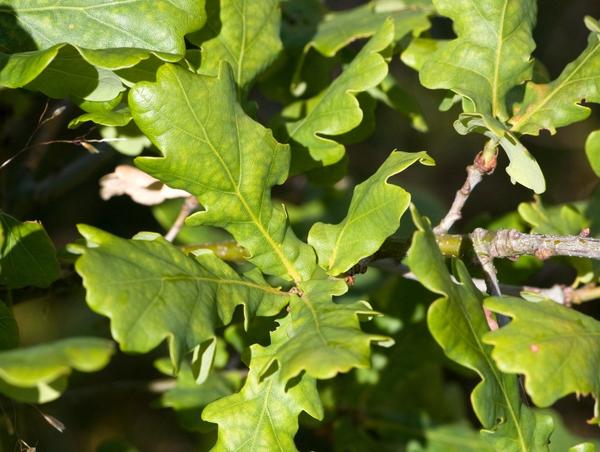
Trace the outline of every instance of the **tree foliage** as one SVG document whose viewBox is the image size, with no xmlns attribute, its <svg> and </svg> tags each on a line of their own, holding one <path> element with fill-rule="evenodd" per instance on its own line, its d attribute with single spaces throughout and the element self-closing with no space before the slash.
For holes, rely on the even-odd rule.
<svg viewBox="0 0 600 452">
<path fill-rule="evenodd" d="M 426 151 L 388 150 L 387 158 L 360 183 L 347 185 L 348 146 L 373 134 L 376 104 L 385 104 L 408 118 L 419 133 L 428 130 L 418 98 L 396 81 L 393 68 L 402 61 L 416 71 L 422 87 L 444 91 L 443 110 L 459 104 L 456 132 L 485 136 L 472 170 L 483 176 L 499 165 L 498 148 L 507 154 L 510 180 L 539 195 L 547 189 L 543 169 L 527 148 L 533 137 L 589 118 L 590 104 L 600 102 L 600 24 L 587 16 L 588 46 L 553 80 L 542 80 L 533 32 L 539 8 L 536 0 L 373 0 L 343 11 L 330 11 L 318 0 L 110 0 L 0 1 L 0 84 L 70 101 L 78 110 L 68 127 L 99 127 L 99 139 L 80 137 L 76 143 L 97 152 L 94 142 L 156 179 L 141 188 L 151 194 L 166 185 L 190 196 L 185 202 L 158 200 L 152 212 L 169 233 L 142 232 L 129 239 L 87 224 L 77 225 L 81 238 L 58 252 L 41 224 L 0 213 L 0 392 L 14 401 L 43 404 L 61 396 L 71 371 L 94 372 L 109 364 L 115 340 L 121 353 L 162 355 L 156 366 L 175 381 L 159 402 L 179 412 L 184 426 L 199 431 L 214 450 L 296 451 L 299 430 L 314 438 L 326 431 L 335 450 L 499 450 L 503 451 L 594 450 L 594 443 L 567 434 L 555 413 L 542 410 L 568 394 L 600 396 L 598 321 L 565 305 L 596 289 L 598 244 L 587 236 L 598 234 L 597 196 L 579 203 L 547 207 L 540 202 L 520 204 L 510 215 L 487 223 L 488 235 L 447 235 L 416 210 L 422 195 L 405 189 L 406 173 L 428 174 L 435 162 Z M 494 260 L 513 237 L 482 251 L 480 240 L 493 241 L 495 228 L 555 236 L 555 245 L 581 240 L 586 252 L 556 259 L 577 274 L 560 304 L 512 287 L 512 297 L 503 297 L 494 286 Z M 109 338 L 73 337 L 31 345 L 19 343 L 19 320 L 13 313 L 13 296 L 54 287 L 71 277 L 72 263 L 84 286 L 87 307 L 107 320 Z M 443 380 L 446 369 L 476 380 L 469 402 L 481 430 L 478 434 L 461 407 L 460 390 Z M 500 268 L 523 285 L 558 246 Z M 321 196 L 299 208 L 284 191 L 299 180 Z M 584 150 L 596 175 L 600 174 L 600 131 L 588 137 Z M 451 19 L 455 37 L 435 39 L 430 18 L 440 16 Z M 467 182 L 455 199 L 466 201 L 477 183 Z M 484 271 L 492 298 L 475 285 Z M 330 195 L 345 186 L 345 197 Z M 402 276 L 384 273 L 391 267 Z"/>
</svg>

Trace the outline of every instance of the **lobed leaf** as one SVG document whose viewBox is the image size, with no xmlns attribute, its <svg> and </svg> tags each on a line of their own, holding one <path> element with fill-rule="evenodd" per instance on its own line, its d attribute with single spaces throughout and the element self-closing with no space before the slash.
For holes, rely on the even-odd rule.
<svg viewBox="0 0 600 452">
<path fill-rule="evenodd" d="M 106 366 L 114 350 L 113 343 L 105 339 L 93 338 L 70 338 L 46 344 L 0 352 L 0 392 L 17 400 L 30 403 L 44 403 L 58 398 L 66 387 L 66 379 L 73 369 L 84 372 L 91 372 L 96 371 Z"/>
<path fill-rule="evenodd" d="M 0 244 L 0 283 L 10 288 L 20 288 L 28 286 L 47 287 L 59 277 L 60 269 L 54 245 L 41 224 L 34 222 L 20 222 L 7 214 L 0 212 L 0 227 L 4 239 Z"/>
<path fill-rule="evenodd" d="M 315 419 L 323 419 L 323 410 L 318 393 L 315 380 L 305 374 L 292 383 L 281 377 L 280 371 L 260 379 L 261 370 L 271 358 L 269 349 L 254 344 L 250 349 L 251 356 L 250 369 L 247 379 L 240 392 L 210 403 L 203 411 L 202 420 L 219 424 L 217 443 L 212 450 L 216 452 L 233 450 L 250 452 L 267 451 L 280 451 L 285 452 L 297 450 L 294 444 L 294 436 L 298 429 L 298 417 L 303 410 Z"/>
<path fill-rule="evenodd" d="M 222 61 L 227 62 L 232 67 L 236 83 L 242 88 L 247 88 L 257 76 L 271 64 L 282 50 L 283 46 L 279 37 L 280 30 L 281 14 L 279 0 L 263 0 L 259 1 L 245 0 L 221 0 L 220 5 L 215 2 L 207 2 L 207 19 L 206 30 L 191 35 L 188 40 L 202 48 L 202 57 L 199 72 L 204 74 L 217 76 Z M 205 39 L 208 31 L 209 39 Z"/>
<path fill-rule="evenodd" d="M 548 439 L 552 431 L 551 418 L 540 414 L 521 403 L 517 377 L 502 374 L 492 359 L 490 346 L 485 344 L 482 339 L 485 333 L 489 331 L 482 307 L 483 296 L 475 287 L 462 261 L 454 261 L 459 284 L 453 283 L 428 222 L 413 211 L 413 218 L 418 229 L 415 233 L 408 253 L 406 262 L 419 281 L 428 289 L 443 296 L 430 305 L 427 318 L 430 331 L 449 358 L 474 371 L 481 377 L 481 381 L 472 392 L 471 399 L 474 411 L 484 428 L 483 432 L 497 450 L 509 451 L 547 450 Z"/>
<path fill-rule="evenodd" d="M 130 104 L 135 122 L 163 153 L 163 158 L 138 158 L 135 164 L 173 188 L 183 188 L 197 197 L 206 210 L 191 217 L 187 224 L 205 224 L 224 228 L 251 254 L 250 260 L 264 272 L 297 281 L 310 278 L 316 266 L 314 250 L 297 238 L 289 226 L 284 209 L 271 202 L 271 187 L 284 182 L 287 177 L 290 156 L 288 147 L 277 142 L 269 131 L 246 115 L 236 100 L 236 88 L 231 71 L 224 63 L 217 78 L 194 74 L 174 65 L 165 65 L 158 71 L 156 83 L 140 83 L 130 91 Z"/>
<path fill-rule="evenodd" d="M 553 135 L 558 127 L 562 127 L 587 118 L 591 111 L 588 107 L 579 104 L 581 102 L 600 103 L 600 25 L 593 19 L 587 16 L 586 23 L 591 31 L 588 40 L 588 46 L 578 58 L 566 66 L 558 78 L 550 83 L 538 84 L 531 82 L 527 84 L 523 102 L 517 107 L 514 115 L 511 119 L 512 131 L 523 134 L 538 135 L 541 129 L 546 129 Z"/>
<path fill-rule="evenodd" d="M 275 315 L 289 302 L 289 295 L 274 288 L 255 276 L 251 278 L 241 276 L 210 252 L 188 257 L 180 250 L 160 237 L 150 240 L 142 238 L 130 240 L 122 239 L 92 227 L 83 225 L 78 228 L 89 243 L 75 265 L 87 291 L 87 303 L 95 311 L 110 318 L 112 335 L 124 351 L 146 353 L 167 338 L 174 368 L 178 369 L 184 353 L 193 350 L 196 354 L 206 352 L 205 358 L 210 361 L 215 339 L 214 328 L 230 322 L 236 306 L 243 305 L 246 319 L 258 315 Z M 200 379 L 204 378 L 206 369 L 200 369 Z"/>
<path fill-rule="evenodd" d="M 410 33 L 417 35 L 430 27 L 428 16 L 432 9 L 431 1 L 422 1 L 409 3 L 405 2 L 391 2 L 387 0 L 377 0 L 351 9 L 327 14 L 319 24 L 315 34 L 305 48 L 305 54 L 310 48 L 314 48 L 322 54 L 331 57 L 335 55 L 340 49 L 358 39 L 371 37 L 380 29 L 387 18 L 391 18 L 394 24 L 394 41 L 396 42 Z"/>
<path fill-rule="evenodd" d="M 434 5 L 439 13 L 452 19 L 457 38 L 445 44 L 424 62 L 420 75 L 421 83 L 428 88 L 437 89 L 449 89 L 468 99 L 472 105 L 472 111 L 504 121 L 509 118 L 506 106 L 506 95 L 514 87 L 530 79 L 532 74 L 532 61 L 530 56 L 535 46 L 531 33 L 535 22 L 537 7 L 535 0 L 487 0 L 474 2 L 470 0 L 434 0 Z"/>
<path fill-rule="evenodd" d="M 350 131 L 358 126 L 364 117 L 355 94 L 377 86 L 388 74 L 388 66 L 384 55 L 392 43 L 394 34 L 394 26 L 392 20 L 387 20 L 353 60 L 344 70 L 340 76 L 318 95 L 306 101 L 299 101 L 286 107 L 281 115 L 287 120 L 286 129 L 291 140 L 300 148 L 297 152 L 308 154 L 303 158 L 309 162 L 302 162 L 301 167 L 327 166 L 339 162 L 345 154 L 345 147 L 330 138 Z"/>
<path fill-rule="evenodd" d="M 399 228 L 401 218 L 410 203 L 410 194 L 400 187 L 389 184 L 388 179 L 418 161 L 427 165 L 433 165 L 433 161 L 425 152 L 409 153 L 395 151 L 390 155 L 373 176 L 355 187 L 347 216 L 337 225 L 316 223 L 309 232 L 308 241 L 315 249 L 320 265 L 331 275 L 338 275 L 346 271 L 363 258 L 374 254 L 381 246 L 385 240 Z"/>
<path fill-rule="evenodd" d="M 0 28 L 4 30 L 0 38 L 0 85 L 11 87 L 22 87 L 36 78 L 55 58 L 60 48 L 67 44 L 73 46 L 89 64 L 107 69 L 116 69 L 132 66 L 153 54 L 165 61 L 176 61 L 182 58 L 185 52 L 184 35 L 200 28 L 205 20 L 203 0 L 158 0 L 151 2 L 144 0 L 115 0 L 99 3 L 93 0 L 69 0 L 58 3 L 50 0 L 14 0 L 0 2 Z"/>
<path fill-rule="evenodd" d="M 595 357 L 600 353 L 597 338 L 600 334 L 600 322 L 588 316 L 548 300 L 532 303 L 516 298 L 487 298 L 484 305 L 493 311 L 511 317 L 512 321 L 504 327 L 485 336 L 484 342 L 494 347 L 492 355 L 498 366 L 504 372 L 525 374 L 525 389 L 536 404 L 542 406 L 548 406 L 567 394 L 574 393 L 586 395 L 591 394 L 598 400 L 600 393 L 599 365 Z"/>
<path fill-rule="evenodd" d="M 284 382 L 299 375 L 304 371 L 311 377 L 322 379 L 331 378 L 341 372 L 346 372 L 355 367 L 370 367 L 370 344 L 377 341 L 383 345 L 391 345 L 392 341 L 384 336 L 364 333 L 360 328 L 359 318 L 377 315 L 367 302 L 335 303 L 331 296 L 345 294 L 347 287 L 343 280 L 311 280 L 299 284 L 300 295 L 291 299 L 287 316 L 278 321 L 279 326 L 272 338 L 271 344 L 268 348 L 273 358 L 261 369 L 261 374 L 267 371 L 273 362 L 277 362 L 280 377 Z"/>
</svg>

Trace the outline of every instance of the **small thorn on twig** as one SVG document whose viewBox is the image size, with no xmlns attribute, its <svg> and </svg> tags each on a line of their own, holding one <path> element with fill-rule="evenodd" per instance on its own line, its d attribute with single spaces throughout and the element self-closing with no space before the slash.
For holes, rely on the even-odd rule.
<svg viewBox="0 0 600 452">
<path fill-rule="evenodd" d="M 591 228 L 587 227 L 583 229 L 582 229 L 579 235 L 580 237 L 585 238 L 589 237 L 590 235 L 590 229 Z"/>
</svg>

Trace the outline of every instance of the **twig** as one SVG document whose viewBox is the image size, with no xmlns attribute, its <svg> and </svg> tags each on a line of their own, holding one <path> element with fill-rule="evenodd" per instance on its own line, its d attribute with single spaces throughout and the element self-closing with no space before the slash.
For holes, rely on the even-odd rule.
<svg viewBox="0 0 600 452">
<path fill-rule="evenodd" d="M 484 175 L 493 173 L 497 162 L 497 153 L 494 142 L 492 151 L 490 148 L 492 142 L 488 142 L 485 149 L 477 154 L 472 165 L 470 165 L 466 168 L 467 172 L 467 177 L 462 187 L 457 191 L 453 202 L 447 214 L 434 229 L 434 233 L 439 234 L 445 234 L 450 230 L 454 223 L 462 218 L 462 210 L 473 190 L 481 181 Z"/>
<path fill-rule="evenodd" d="M 60 105 L 52 111 L 52 113 L 46 118 L 44 118 L 48 109 L 49 104 L 46 103 L 42 112 L 39 118 L 36 126 L 23 147 L 19 151 L 9 158 L 3 162 L 0 166 L 0 171 L 4 168 L 17 158 L 23 153 L 29 149 L 35 146 L 29 146 L 33 139 L 43 126 L 54 119 L 62 115 L 66 109 L 66 105 Z M 40 143 L 37 145 L 42 145 L 45 143 Z"/>
<path fill-rule="evenodd" d="M 165 239 L 170 242 L 174 240 L 180 231 L 184 224 L 186 218 L 194 211 L 198 208 L 198 202 L 196 198 L 192 196 L 186 198 L 174 223 L 169 230 L 165 235 Z"/>
<path fill-rule="evenodd" d="M 492 232 L 478 227 L 470 236 L 471 240 L 477 239 L 484 243 L 491 258 L 513 258 L 525 255 L 531 255 L 543 260 L 553 256 L 564 256 L 600 259 L 600 239 L 591 238 L 580 236 L 564 236 L 540 234 L 532 234 L 522 233 L 513 229 L 505 229 Z"/>
<path fill-rule="evenodd" d="M 523 286 L 504 284 L 499 284 L 500 290 L 503 294 L 517 297 L 529 294 L 535 294 L 537 297 L 550 300 L 562 305 L 569 306 L 595 300 L 600 299 L 600 287 L 595 285 L 586 286 L 576 289 L 560 284 L 556 284 L 548 288 L 544 288 L 529 286 Z M 406 279 L 419 281 L 415 274 L 411 272 L 409 267 L 403 264 L 398 264 L 389 259 L 375 262 L 373 266 L 382 270 L 399 275 Z M 473 283 L 482 293 L 489 293 L 485 279 L 478 278 L 472 278 Z M 453 281 L 458 284 L 458 281 L 452 276 Z"/>
</svg>

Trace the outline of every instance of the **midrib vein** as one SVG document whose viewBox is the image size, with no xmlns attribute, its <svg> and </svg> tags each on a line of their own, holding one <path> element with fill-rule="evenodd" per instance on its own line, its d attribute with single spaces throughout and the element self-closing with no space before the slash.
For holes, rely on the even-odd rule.
<svg viewBox="0 0 600 452">
<path fill-rule="evenodd" d="M 500 20 L 500 27 L 497 36 L 497 42 L 495 60 L 494 75 L 492 89 L 492 113 L 494 117 L 498 117 L 499 103 L 499 95 L 498 91 L 499 81 L 500 63 L 502 52 L 504 29 L 507 8 L 509 0 L 505 0 Z"/>
<path fill-rule="evenodd" d="M 278 243 L 275 242 L 271 236 L 258 219 L 248 204 L 244 196 L 240 191 L 239 183 L 234 178 L 231 172 L 210 139 L 204 126 L 198 117 L 190 102 L 190 100 L 176 72 L 173 72 L 175 80 L 177 81 L 181 94 L 196 123 L 203 132 L 208 147 L 218 160 L 234 190 L 234 194 L 238 199 L 246 212 L 261 234 L 275 253 L 289 275 L 294 281 L 298 282 L 302 279 L 300 274 L 283 253 Z M 237 126 L 237 115 L 235 115 L 236 119 L 236 130 L 238 147 L 240 144 L 239 133 Z"/>
<path fill-rule="evenodd" d="M 522 116 L 513 124 L 511 131 L 518 132 L 522 125 L 526 123 L 528 119 L 539 111 L 565 86 L 569 84 L 570 80 L 587 62 L 596 52 L 600 47 L 600 42 L 593 49 L 560 84 L 557 85 L 544 100 L 537 105 Z"/>
</svg>

